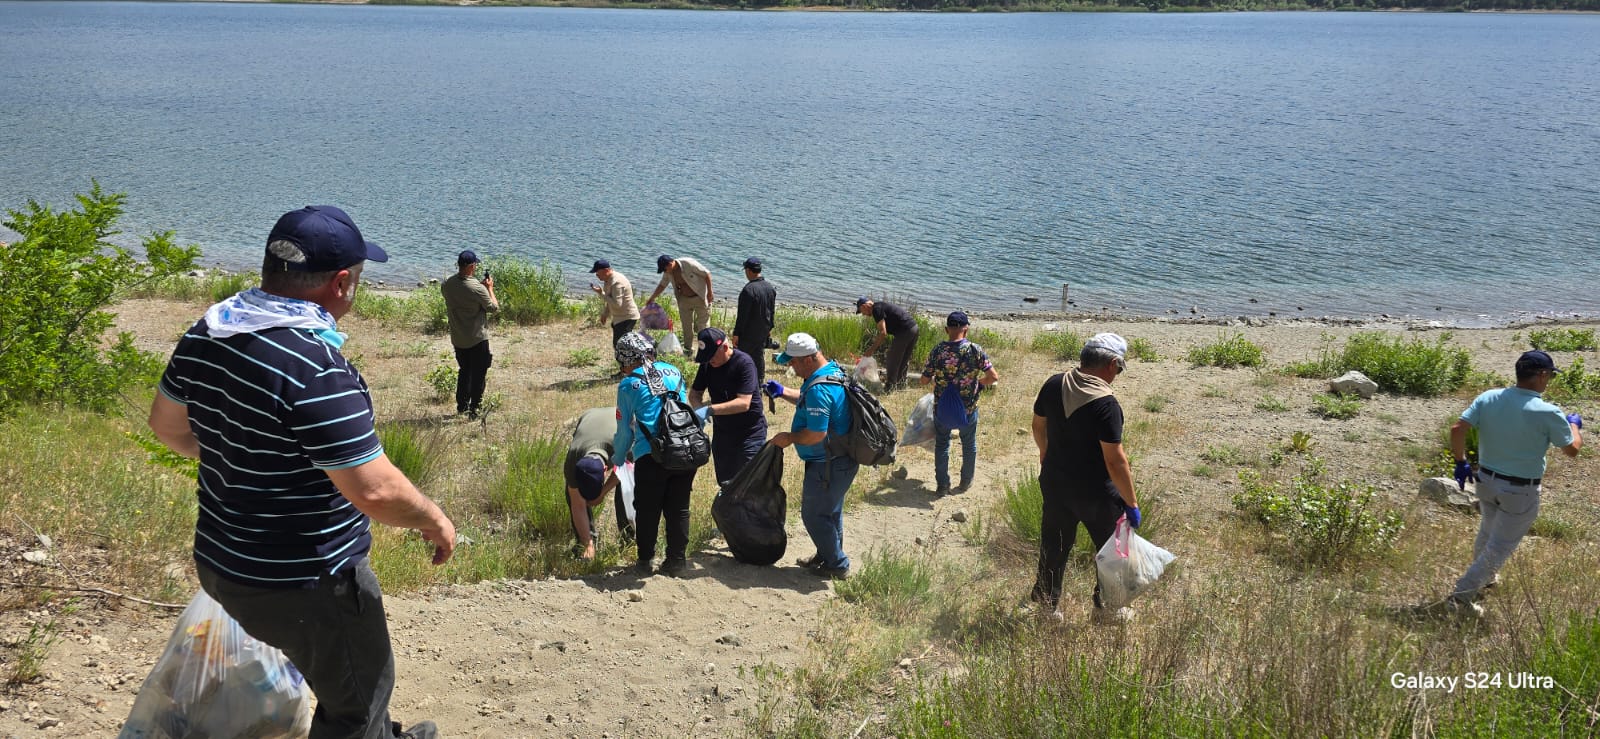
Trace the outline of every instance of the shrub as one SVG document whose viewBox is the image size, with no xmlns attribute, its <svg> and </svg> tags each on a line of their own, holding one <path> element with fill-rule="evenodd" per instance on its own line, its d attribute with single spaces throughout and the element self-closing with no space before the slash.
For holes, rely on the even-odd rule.
<svg viewBox="0 0 1600 739">
<path fill-rule="evenodd" d="M 451 359 L 449 354 L 443 354 L 436 365 L 425 374 L 424 379 L 432 391 L 431 399 L 437 402 L 442 402 L 453 399 L 458 377 L 458 368 Z"/>
<path fill-rule="evenodd" d="M 1309 453 L 1314 444 L 1313 436 L 1308 432 L 1301 430 L 1294 431 L 1284 445 L 1284 450 L 1290 452 L 1301 454 Z"/>
<path fill-rule="evenodd" d="M 1146 411 L 1152 413 L 1158 413 L 1162 411 L 1171 400 L 1163 395 L 1152 395 L 1144 399 L 1141 404 Z"/>
<path fill-rule="evenodd" d="M 19 401 L 60 401 L 100 410 L 108 409 L 124 387 L 153 383 L 163 365 L 159 356 L 138 349 L 126 331 L 109 343 L 103 337 L 114 323 L 108 305 L 139 286 L 192 268 L 200 249 L 173 245 L 171 232 L 154 233 L 142 240 L 145 261 L 138 260 L 130 251 L 108 241 L 123 210 L 124 193 L 105 194 L 96 181 L 88 195 L 77 194 L 78 208 L 59 212 L 30 199 L 24 211 L 10 210 L 3 225 L 20 235 L 20 241 L 0 248 L 0 372 L 0 414 L 8 414 Z"/>
<path fill-rule="evenodd" d="M 1030 350 L 1038 353 L 1042 353 L 1058 360 L 1069 361 L 1078 359 L 1085 339 L 1072 331 L 1062 331 L 1047 331 L 1035 334 L 1030 343 Z"/>
<path fill-rule="evenodd" d="M 1127 355 L 1130 359 L 1135 359 L 1142 362 L 1154 362 L 1159 360 L 1159 356 L 1152 345 L 1147 339 L 1141 337 L 1137 337 L 1129 340 Z"/>
<path fill-rule="evenodd" d="M 1286 491 L 1267 483 L 1254 470 L 1244 470 L 1239 473 L 1243 491 L 1232 498 L 1235 507 L 1271 530 L 1285 535 L 1284 543 L 1295 560 L 1306 565 L 1337 567 L 1389 551 L 1403 528 L 1403 519 L 1395 512 L 1379 513 L 1376 506 L 1377 494 L 1374 488 L 1342 480 L 1329 486 L 1304 473 L 1293 478 Z"/>
<path fill-rule="evenodd" d="M 1466 383 L 1471 369 L 1470 357 L 1465 349 L 1448 345 L 1451 334 L 1443 334 L 1430 342 L 1419 338 L 1408 341 L 1402 337 L 1381 332 L 1367 332 L 1352 336 L 1341 350 L 1324 349 L 1319 360 L 1288 365 L 1285 369 L 1292 374 L 1303 377 L 1325 378 L 1353 370 L 1362 372 L 1388 392 L 1422 396 L 1433 396 L 1458 389 Z"/>
<path fill-rule="evenodd" d="M 1230 336 L 1223 335 L 1215 342 L 1191 348 L 1186 357 L 1187 361 L 1197 366 L 1212 366 L 1226 368 L 1259 366 L 1264 361 L 1264 353 L 1261 347 L 1247 340 L 1242 333 L 1236 333 Z"/>
<path fill-rule="evenodd" d="M 1289 409 L 1288 404 L 1282 399 L 1272 395 L 1268 394 L 1263 396 L 1255 403 L 1255 408 L 1271 412 L 1283 412 Z"/>
<path fill-rule="evenodd" d="M 561 267 L 548 263 L 534 264 L 518 258 L 502 258 L 486 261 L 484 266 L 490 273 L 495 285 L 496 297 L 500 304 L 499 320 L 519 324 L 542 324 L 571 314 L 566 302 L 566 286 Z"/>
<path fill-rule="evenodd" d="M 1334 393 L 1330 394 L 1318 394 L 1313 397 L 1313 410 L 1321 417 L 1338 420 L 1343 420 L 1355 417 L 1359 412 L 1362 405 L 1360 399 L 1354 395 Z"/>
<path fill-rule="evenodd" d="M 1037 472 L 1030 469 L 1018 480 L 1006 483 L 1004 489 L 1003 516 L 1013 534 L 1021 541 L 1036 546 L 1040 543 L 1042 532 L 1042 494 Z"/>
<path fill-rule="evenodd" d="M 970 332 L 969 339 L 989 351 L 998 350 L 1007 350 L 1016 348 L 1019 344 L 1018 340 L 1011 335 L 1002 333 L 986 327 L 977 327 Z"/>
<path fill-rule="evenodd" d="M 387 458 L 417 486 L 424 486 L 431 482 L 444 467 L 447 444 L 440 434 L 436 431 L 402 423 L 386 422 L 378 424 L 377 430 Z"/>
<path fill-rule="evenodd" d="M 533 540 L 571 536 L 571 519 L 567 506 L 563 466 L 568 441 L 557 431 L 545 435 L 514 440 L 509 446 L 504 476 L 492 486 L 491 494 L 496 510 L 508 516 L 514 530 L 529 540 Z"/>
<path fill-rule="evenodd" d="M 1571 363 L 1551 379 L 1546 391 L 1546 396 L 1556 402 L 1568 402 L 1593 398 L 1600 395 L 1600 372 L 1591 373 L 1586 371 L 1585 363 L 1583 357 L 1574 357 Z"/>
<path fill-rule="evenodd" d="M 565 366 L 572 368 L 579 368 L 591 366 L 597 363 L 599 359 L 599 350 L 590 347 L 573 350 L 569 353 Z"/>
<path fill-rule="evenodd" d="M 421 289 L 398 294 L 363 288 L 358 291 L 352 310 L 358 316 L 379 321 L 417 324 L 427 333 L 442 333 L 448 329 L 448 316 L 442 292 L 437 289 Z"/>
<path fill-rule="evenodd" d="M 861 566 L 851 573 L 851 578 L 835 584 L 835 593 L 847 602 L 862 604 L 876 612 L 879 617 L 890 623 L 904 623 L 914 618 L 931 597 L 933 577 L 926 560 L 905 553 L 889 550 L 875 550 L 866 555 Z"/>
<path fill-rule="evenodd" d="M 1546 330 L 1532 330 L 1529 335 L 1529 342 L 1534 349 L 1546 351 L 1592 351 L 1600 347 L 1597 343 L 1594 329 L 1558 328 Z"/>
</svg>

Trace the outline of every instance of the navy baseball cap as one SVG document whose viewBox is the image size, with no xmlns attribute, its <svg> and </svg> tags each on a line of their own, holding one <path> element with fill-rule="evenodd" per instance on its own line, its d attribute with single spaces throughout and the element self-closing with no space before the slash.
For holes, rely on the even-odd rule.
<svg viewBox="0 0 1600 739">
<path fill-rule="evenodd" d="M 946 323 L 947 327 L 958 327 L 970 325 L 970 321 L 967 315 L 961 311 L 954 311 L 949 314 Z"/>
<path fill-rule="evenodd" d="M 674 260 L 672 257 L 666 254 L 662 254 L 658 256 L 657 263 L 657 274 L 665 272 Z"/>
<path fill-rule="evenodd" d="M 604 269 L 609 269 L 612 267 L 607 259 L 598 259 L 593 264 L 593 265 L 589 271 L 592 274 Z"/>
<path fill-rule="evenodd" d="M 698 332 L 698 339 L 701 345 L 694 358 L 697 363 L 707 363 L 726 341 L 726 334 L 720 329 L 713 327 L 708 327 Z"/>
<path fill-rule="evenodd" d="M 749 257 L 743 263 L 743 267 L 749 269 L 756 271 L 760 271 L 762 267 L 762 260 L 756 257 Z"/>
<path fill-rule="evenodd" d="M 855 304 L 857 308 L 858 308 L 870 301 L 866 296 L 861 296 L 856 299 Z"/>
<path fill-rule="evenodd" d="M 575 487 L 583 498 L 587 501 L 592 501 L 598 499 L 604 482 L 606 465 L 602 460 L 593 455 L 586 455 L 576 463 Z"/>
<path fill-rule="evenodd" d="M 1550 355 L 1543 351 L 1533 350 L 1522 353 L 1514 365 L 1518 372 L 1550 371 L 1555 372 L 1559 371 Z"/>
<path fill-rule="evenodd" d="M 482 260 L 471 250 L 462 250 L 458 256 L 458 265 L 462 266 L 479 263 Z"/>
<path fill-rule="evenodd" d="M 388 254 L 375 243 L 365 240 L 357 227 L 345 212 L 336 206 L 310 206 L 284 214 L 275 224 L 267 239 L 269 253 L 281 260 L 285 270 L 312 272 L 326 272 L 344 269 L 364 261 L 387 262 Z M 279 240 L 294 244 L 299 250 L 298 258 L 290 258 L 271 252 L 271 245 Z"/>
</svg>

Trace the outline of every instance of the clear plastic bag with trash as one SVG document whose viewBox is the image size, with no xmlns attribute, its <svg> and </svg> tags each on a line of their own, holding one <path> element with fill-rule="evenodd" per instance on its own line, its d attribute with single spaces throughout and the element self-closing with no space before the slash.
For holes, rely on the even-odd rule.
<svg viewBox="0 0 1600 739">
<path fill-rule="evenodd" d="M 176 739 L 194 737 L 227 737 L 241 739 L 299 739 L 309 734 L 311 718 L 311 693 L 301 674 L 281 651 L 248 635 L 221 605 L 202 591 L 193 598 L 180 617 L 164 651 L 141 688 L 118 739 Z"/>
<path fill-rule="evenodd" d="M 659 357 L 669 354 L 681 354 L 683 351 L 683 347 L 680 341 L 675 334 L 669 332 L 662 337 L 656 345 L 656 355 Z"/>
<path fill-rule="evenodd" d="M 636 520 L 634 503 L 635 487 L 634 462 L 627 462 L 614 468 L 614 473 L 618 481 L 618 504 L 622 506 L 626 519 L 631 526 Z"/>
<path fill-rule="evenodd" d="M 904 430 L 898 446 L 902 448 L 913 446 L 931 447 L 935 437 L 934 419 L 935 399 L 933 393 L 927 393 L 918 400 L 904 424 Z"/>
<path fill-rule="evenodd" d="M 868 386 L 881 385 L 881 370 L 875 358 L 870 356 L 858 359 L 852 372 L 857 382 Z"/>
<path fill-rule="evenodd" d="M 1149 542 L 1134 532 L 1125 515 L 1118 519 L 1113 535 L 1100 549 L 1095 558 L 1102 602 L 1107 609 L 1115 609 L 1129 605 L 1138 595 L 1147 590 L 1158 581 L 1168 565 L 1176 559 L 1174 554 Z"/>
</svg>

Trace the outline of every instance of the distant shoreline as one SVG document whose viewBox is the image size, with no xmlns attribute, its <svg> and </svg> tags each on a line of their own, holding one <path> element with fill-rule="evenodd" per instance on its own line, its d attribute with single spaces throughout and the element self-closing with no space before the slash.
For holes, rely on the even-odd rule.
<svg viewBox="0 0 1600 739">
<path fill-rule="evenodd" d="M 518 7 L 598 9 L 741 11 L 878 13 L 1142 13 L 1211 14 L 1261 12 L 1467 13 L 1476 14 L 1576 14 L 1581 15 L 1598 14 L 1600 10 L 1499 8 L 1462 9 L 1458 7 L 1423 8 L 1399 6 L 1364 8 L 1295 6 L 1252 8 L 1170 6 L 1156 9 L 1140 6 L 1080 4 L 1059 5 L 1047 3 L 1018 2 L 1010 6 L 990 5 L 920 9 L 908 8 L 820 5 L 789 6 L 773 5 L 749 5 L 734 2 L 718 3 L 702 3 L 683 0 L 652 0 L 641 2 L 622 0 L 94 0 L 110 2 L 162 2 L 178 4 L 278 4 L 399 6 L 512 8 Z"/>
</svg>

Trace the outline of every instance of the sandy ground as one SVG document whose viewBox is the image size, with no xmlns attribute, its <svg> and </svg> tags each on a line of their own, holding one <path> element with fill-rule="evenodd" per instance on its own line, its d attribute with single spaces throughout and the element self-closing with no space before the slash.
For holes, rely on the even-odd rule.
<svg viewBox="0 0 1600 739">
<path fill-rule="evenodd" d="M 517 737 L 730 736 L 747 734 L 746 720 L 761 700 L 757 667 L 795 668 L 813 643 L 820 608 L 833 597 L 831 586 L 790 564 L 812 549 L 791 508 L 789 556 L 774 569 L 737 564 L 718 543 L 692 558 L 692 571 L 682 579 L 614 572 L 584 579 L 479 583 L 387 596 L 398 670 L 392 713 L 403 722 L 432 718 L 450 737 Z M 1257 451 L 1280 443 L 1294 430 L 1308 431 L 1334 473 L 1377 484 L 1398 502 L 1415 498 L 1415 464 L 1396 455 L 1406 444 L 1436 445 L 1445 420 L 1465 406 L 1464 396 L 1428 400 L 1379 395 L 1352 421 L 1331 421 L 1312 415 L 1310 399 L 1324 384 L 1241 369 L 1194 368 L 1180 358 L 1188 348 L 1237 329 L 1265 347 L 1272 365 L 1313 357 L 1326 335 L 1343 338 L 1362 327 L 1305 322 L 1233 327 L 1166 321 L 1107 322 L 1076 319 L 1052 324 L 1084 335 L 1109 330 L 1150 340 L 1162 359 L 1133 363 L 1116 385 L 1131 424 L 1143 424 L 1130 446 L 1145 507 L 1199 528 L 1224 516 L 1235 481 L 1226 464 L 1213 476 L 1196 475 L 1200 452 L 1219 443 Z M 918 448 L 901 454 L 909 478 L 896 481 L 888 469 L 864 470 L 858 479 L 866 495 L 847 510 L 846 547 L 855 557 L 877 546 L 920 546 L 950 560 L 975 556 L 951 520 L 952 514 L 991 511 L 1007 482 L 1037 457 L 1026 431 L 1034 396 L 1042 380 L 1065 365 L 1017 348 L 1000 354 L 1001 385 L 983 399 L 977 482 L 966 495 L 934 498 L 931 454 Z M 0 693 L 0 736 L 114 736 L 173 625 L 177 613 L 86 595 L 83 609 L 70 617 L 39 682 Z M 557 327 L 498 328 L 489 390 L 507 393 L 507 408 L 490 425 L 542 427 L 564 421 L 584 406 L 609 404 L 614 386 L 598 380 L 599 368 L 569 369 L 560 365 L 572 348 L 605 346 L 605 329 Z M 382 413 L 441 416 L 447 408 L 426 403 L 420 377 L 449 342 L 357 320 L 346 323 Z M 122 318 L 148 348 L 166 353 L 174 336 L 201 312 L 197 306 L 143 300 Z M 1508 375 L 1526 329 L 1456 330 L 1454 341 L 1472 350 L 1476 366 Z M 982 324 L 1023 339 L 1046 326 L 1043 320 L 1017 319 Z M 1546 495 L 1559 499 L 1579 485 L 1555 461 Z M 12 612 L 0 627 L 0 639 L 16 640 L 36 614 Z M 0 551 L 10 579 L 21 580 L 29 566 L 12 551 Z M 1172 549 L 1204 570 L 1206 557 L 1176 535 Z M 920 393 L 901 392 L 885 400 L 901 419 Z M 427 341 L 427 357 L 408 357 L 382 347 Z M 1284 399 L 1291 410 L 1277 413 L 1255 407 L 1264 394 Z M 1471 521 L 1446 517 L 1446 525 L 1470 532 Z M 790 410 L 780 407 L 774 426 L 787 428 Z M 1144 402 L 1155 395 L 1167 400 L 1154 412 Z"/>
</svg>

